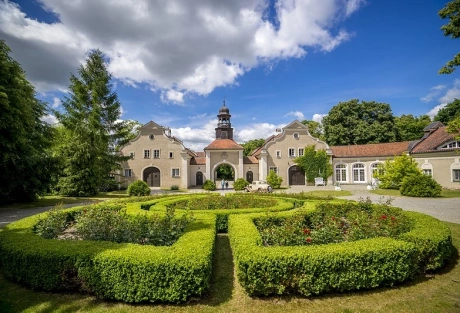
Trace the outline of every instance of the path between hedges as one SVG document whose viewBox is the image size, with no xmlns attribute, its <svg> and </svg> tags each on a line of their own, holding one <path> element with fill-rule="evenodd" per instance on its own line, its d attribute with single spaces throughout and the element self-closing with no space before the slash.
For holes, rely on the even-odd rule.
<svg viewBox="0 0 460 313">
<path fill-rule="evenodd" d="M 368 197 L 374 202 L 384 201 L 389 198 L 392 198 L 392 205 L 406 210 L 424 213 L 444 221 L 460 224 L 460 198 L 425 198 L 399 197 L 394 197 L 382 196 L 373 194 L 366 190 L 366 186 L 347 185 L 343 186 L 343 190 L 348 190 L 354 194 L 351 196 L 338 197 L 343 199 L 354 200 L 365 199 Z M 9 208 L 0 209 L 0 227 L 12 222 L 28 216 L 47 211 L 54 206 L 48 206 L 46 207 L 29 208 L 25 209 Z M 282 191 L 288 193 L 297 193 L 303 191 L 330 190 L 334 187 L 328 186 L 325 187 L 321 186 L 316 187 L 304 186 L 294 186 Z M 231 189 L 229 190 L 217 190 L 214 192 L 223 194 L 235 192 Z M 190 189 L 189 193 L 202 192 L 202 189 Z M 71 204 L 65 206 L 70 207 L 85 204 L 84 202 L 79 204 Z M 153 189 L 152 194 L 160 193 L 161 191 Z"/>
</svg>

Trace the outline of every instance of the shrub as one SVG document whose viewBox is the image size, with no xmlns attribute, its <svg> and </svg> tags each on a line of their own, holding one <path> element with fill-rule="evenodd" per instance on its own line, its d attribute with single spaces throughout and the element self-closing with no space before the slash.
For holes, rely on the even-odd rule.
<svg viewBox="0 0 460 313">
<path fill-rule="evenodd" d="M 175 191 L 179 190 L 179 186 L 175 185 L 174 185 L 172 186 L 171 186 L 170 190 Z"/>
<path fill-rule="evenodd" d="M 130 196 L 146 196 L 150 195 L 151 191 L 147 183 L 141 180 L 137 180 L 129 185 L 127 191 Z"/>
<path fill-rule="evenodd" d="M 404 178 L 408 176 L 421 174 L 421 172 L 418 168 L 417 162 L 410 156 L 404 153 L 400 156 L 396 156 L 393 160 L 387 159 L 383 165 L 379 165 L 378 171 L 374 175 L 379 181 L 379 188 L 388 189 L 399 189 Z"/>
<path fill-rule="evenodd" d="M 405 177 L 402 181 L 401 185 L 400 190 L 401 195 L 407 196 L 418 197 L 437 197 L 441 195 L 442 188 L 440 184 L 438 183 L 430 176 L 422 174 L 416 174 L 418 175 L 413 175 Z"/>
<path fill-rule="evenodd" d="M 233 186 L 235 191 L 240 191 L 244 189 L 245 187 L 249 185 L 249 182 L 243 178 L 238 178 L 234 183 L 234 185 Z"/>
<path fill-rule="evenodd" d="M 212 191 L 216 190 L 216 186 L 214 182 L 210 180 L 206 180 L 203 185 L 203 189 L 210 191 Z"/>
<path fill-rule="evenodd" d="M 38 235 L 48 239 L 55 238 L 63 232 L 66 228 L 71 219 L 68 212 L 63 212 L 64 207 L 62 203 L 57 205 L 52 209 L 48 212 L 47 216 L 41 219 L 34 225 L 33 230 Z"/>
<path fill-rule="evenodd" d="M 275 189 L 279 189 L 283 180 L 282 178 L 273 171 L 271 170 L 266 179 L 268 183 L 269 184 Z"/>
</svg>

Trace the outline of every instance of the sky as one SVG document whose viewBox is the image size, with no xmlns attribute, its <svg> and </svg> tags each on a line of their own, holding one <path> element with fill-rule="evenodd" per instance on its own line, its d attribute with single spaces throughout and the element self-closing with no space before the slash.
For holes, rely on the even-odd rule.
<svg viewBox="0 0 460 313">
<path fill-rule="evenodd" d="M 199 152 L 214 139 L 218 111 L 224 100 L 230 111 L 235 140 L 240 143 L 253 139 L 266 138 L 294 120 L 319 120 L 340 102 L 356 99 L 389 103 L 395 116 L 406 114 L 434 116 L 439 109 L 460 96 L 460 69 L 449 75 L 438 74 L 438 70 L 460 50 L 460 40 L 444 36 L 440 27 L 448 22 L 436 14 L 449 1 L 433 0 L 280 0 L 276 1 L 262 0 L 151 0 L 0 0 L 0 36 L 12 50 L 12 57 L 21 64 L 30 82 L 35 86 L 37 97 L 48 102 L 50 110 L 62 110 L 61 100 L 67 95 L 70 73 L 76 74 L 91 49 L 99 48 L 107 57 L 108 69 L 113 76 L 113 86 L 122 105 L 122 119 L 136 120 L 143 124 L 151 120 L 172 130 L 172 135 L 182 140 L 187 147 Z M 57 120 L 51 113 L 43 118 L 52 124 Z"/>
</svg>

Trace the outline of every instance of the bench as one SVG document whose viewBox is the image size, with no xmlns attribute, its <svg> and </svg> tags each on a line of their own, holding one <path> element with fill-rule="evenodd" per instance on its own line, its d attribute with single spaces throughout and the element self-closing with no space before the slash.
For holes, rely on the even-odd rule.
<svg viewBox="0 0 460 313">
<path fill-rule="evenodd" d="M 322 177 L 319 177 L 315 178 L 315 186 L 325 186 L 324 179 Z"/>
</svg>

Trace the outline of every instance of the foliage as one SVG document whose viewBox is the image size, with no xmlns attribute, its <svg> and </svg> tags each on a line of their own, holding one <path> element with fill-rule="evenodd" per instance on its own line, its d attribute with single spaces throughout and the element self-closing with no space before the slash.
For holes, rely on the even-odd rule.
<svg viewBox="0 0 460 313">
<path fill-rule="evenodd" d="M 271 198 L 262 198 L 251 194 L 247 195 L 243 194 L 235 194 L 223 196 L 216 194 L 204 197 L 190 197 L 186 200 L 174 201 L 170 204 L 165 205 L 169 208 L 188 210 L 216 210 L 220 209 L 225 210 L 252 208 L 267 208 L 276 205 L 277 201 Z"/>
<path fill-rule="evenodd" d="M 388 189 L 399 189 L 404 178 L 411 175 L 420 175 L 421 171 L 418 169 L 417 162 L 410 156 L 404 153 L 399 156 L 395 156 L 394 159 L 387 159 L 383 165 L 381 164 L 379 165 L 379 169 L 374 176 L 380 181 L 379 188 Z"/>
<path fill-rule="evenodd" d="M 203 217 L 190 223 L 184 233 L 174 245 L 169 247 L 160 247 L 149 245 L 137 245 L 104 241 L 91 242 L 83 240 L 48 240 L 34 234 L 31 227 L 40 219 L 38 215 L 7 225 L 0 233 L 0 261 L 4 277 L 34 288 L 49 291 L 82 290 L 86 293 L 94 294 L 99 298 L 117 300 L 127 302 L 181 302 L 202 295 L 209 287 L 212 266 L 211 262 L 214 248 L 215 230 L 215 216 Z M 83 209 L 79 207 L 68 211 L 73 212 Z"/>
<path fill-rule="evenodd" d="M 59 121 L 70 133 L 70 139 L 62 149 L 62 158 L 66 161 L 57 188 L 59 193 L 72 196 L 91 196 L 97 194 L 100 187 L 104 185 L 111 172 L 119 168 L 119 163 L 129 158 L 115 154 L 117 143 L 124 136 L 122 132 L 124 124 L 116 121 L 120 119 L 120 105 L 116 92 L 112 91 L 111 76 L 107 69 L 103 54 L 98 49 L 90 52 L 85 64 L 78 68 L 79 78 L 71 73 L 69 91 L 70 96 L 65 98 L 62 105 L 65 112 L 54 112 Z"/>
<path fill-rule="evenodd" d="M 307 182 L 314 183 L 314 179 L 317 177 L 322 177 L 327 185 L 328 177 L 332 175 L 333 171 L 332 166 L 329 161 L 330 159 L 325 150 L 315 151 L 315 145 L 310 145 L 305 147 L 303 156 L 298 157 L 293 161 L 304 170 Z"/>
<path fill-rule="evenodd" d="M 46 104 L 36 98 L 34 88 L 27 80 L 25 73 L 20 64 L 10 57 L 11 50 L 6 44 L 4 40 L 0 40 L 0 151 L 1 155 L 0 168 L 1 175 L 0 188 L 0 203 L 27 202 L 35 200 L 37 195 L 41 195 L 48 191 L 53 181 L 53 173 L 56 169 L 56 161 L 51 155 L 49 150 L 53 136 L 52 127 L 40 119 L 47 114 Z"/>
<path fill-rule="evenodd" d="M 447 132 L 451 134 L 454 134 L 456 139 L 460 141 L 460 116 L 458 116 L 449 122 L 447 129 Z"/>
<path fill-rule="evenodd" d="M 422 115 L 418 117 L 411 114 L 405 115 L 399 116 L 401 117 L 395 116 L 395 125 L 397 137 L 397 141 L 406 141 L 417 140 L 423 137 L 424 133 L 423 129 L 431 123 L 431 118 L 427 115 Z"/>
<path fill-rule="evenodd" d="M 205 190 L 212 191 L 216 190 L 216 185 L 213 181 L 209 180 L 206 180 L 203 185 L 203 189 Z"/>
<path fill-rule="evenodd" d="M 445 5 L 444 8 L 439 11 L 438 14 L 442 19 L 449 19 L 448 23 L 442 26 L 441 28 L 444 32 L 444 36 L 451 36 L 452 40 L 460 37 L 460 0 L 452 0 Z M 450 74 L 454 71 L 456 67 L 460 65 L 460 53 L 457 53 L 452 60 L 448 61 L 444 67 L 439 70 L 439 74 Z"/>
<path fill-rule="evenodd" d="M 265 217 L 253 220 L 260 233 L 263 245 L 268 246 L 318 245 L 330 243 L 336 243 L 348 241 L 353 241 L 378 237 L 389 237 L 396 238 L 401 234 L 410 230 L 410 222 L 408 218 L 402 214 L 402 210 L 397 208 L 393 208 L 386 205 L 371 205 L 370 199 L 368 202 L 336 204 L 324 203 L 318 205 L 316 211 L 308 215 L 304 214 L 299 214 L 288 217 L 276 218 L 269 215 Z"/>
<path fill-rule="evenodd" d="M 449 103 L 444 107 L 438 111 L 437 115 L 434 118 L 435 121 L 439 121 L 446 125 L 450 124 L 449 123 L 457 118 L 460 118 L 460 99 L 453 99 L 455 100 L 450 103 Z"/>
<path fill-rule="evenodd" d="M 127 144 L 130 140 L 134 139 L 138 135 L 140 127 L 142 127 L 141 123 L 135 120 L 127 120 L 123 122 L 122 127 L 120 127 L 118 136 L 117 140 L 117 144 L 116 151 L 119 151 L 121 147 Z"/>
<path fill-rule="evenodd" d="M 147 196 L 151 194 L 151 191 L 147 183 L 141 180 L 137 180 L 129 185 L 127 191 L 127 193 L 131 196 Z"/>
<path fill-rule="evenodd" d="M 277 175 L 275 171 L 271 170 L 267 176 L 266 179 L 267 183 L 273 187 L 275 189 L 279 189 L 283 180 L 281 176 Z"/>
<path fill-rule="evenodd" d="M 434 180 L 431 176 L 425 175 L 420 173 L 415 175 L 406 176 L 402 181 L 400 188 L 400 192 L 402 196 L 423 197 L 440 197 L 442 189 L 441 185 Z"/>
<path fill-rule="evenodd" d="M 235 191 L 240 191 L 244 189 L 245 187 L 249 185 L 249 182 L 243 178 L 239 178 L 234 182 L 233 186 Z"/>
<path fill-rule="evenodd" d="M 379 143 L 394 142 L 397 137 L 395 127 L 393 114 L 390 105 L 385 103 L 379 103 L 374 101 L 368 102 L 362 100 L 361 104 L 357 98 L 346 102 L 340 102 L 329 111 L 328 115 L 323 118 L 324 133 L 326 142 L 330 145 L 341 145 L 358 144 Z"/>
<path fill-rule="evenodd" d="M 309 131 L 310 135 L 314 137 L 324 141 L 325 140 L 324 133 L 323 125 L 319 122 L 311 120 L 303 120 L 301 123 L 307 126 Z"/>
<path fill-rule="evenodd" d="M 216 170 L 218 179 L 224 179 L 226 180 L 233 179 L 234 175 L 234 171 L 233 167 L 227 164 L 220 164 Z"/>
<path fill-rule="evenodd" d="M 44 238 L 48 239 L 55 238 L 63 232 L 66 228 L 70 222 L 71 218 L 67 212 L 62 211 L 64 207 L 62 204 L 58 204 L 52 209 L 48 212 L 46 217 L 38 221 L 38 223 L 34 225 L 33 230 L 36 234 Z"/>
<path fill-rule="evenodd" d="M 263 138 L 259 139 L 256 139 L 250 140 L 246 142 L 239 144 L 244 148 L 243 153 L 244 156 L 249 156 L 255 150 L 260 147 L 265 143 L 265 139 L 261 139 Z"/>
<path fill-rule="evenodd" d="M 179 186 L 175 185 L 172 185 L 170 188 L 170 190 L 175 191 L 179 190 Z"/>
</svg>

